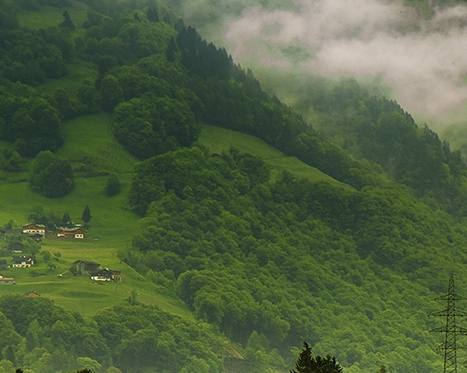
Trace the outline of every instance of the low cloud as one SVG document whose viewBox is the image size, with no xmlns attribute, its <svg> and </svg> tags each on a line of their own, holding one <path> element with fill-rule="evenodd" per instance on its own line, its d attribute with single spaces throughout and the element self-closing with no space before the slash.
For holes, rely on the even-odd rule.
<svg viewBox="0 0 467 373">
<path fill-rule="evenodd" d="M 463 83 L 463 78 L 467 73 L 467 6 L 459 5 L 442 9 L 432 9 L 432 14 L 429 18 L 426 11 L 418 13 L 416 9 L 396 1 L 368 0 L 297 0 L 286 3 L 286 8 L 267 9 L 259 6 L 245 7 L 241 15 L 223 21 L 224 40 L 235 61 L 252 61 L 268 66 L 283 68 L 303 68 L 313 73 L 328 76 L 352 75 L 358 78 L 377 77 L 392 89 L 395 97 L 404 108 L 411 112 L 440 120 L 453 112 L 463 109 L 467 100 L 467 85 Z"/>
</svg>

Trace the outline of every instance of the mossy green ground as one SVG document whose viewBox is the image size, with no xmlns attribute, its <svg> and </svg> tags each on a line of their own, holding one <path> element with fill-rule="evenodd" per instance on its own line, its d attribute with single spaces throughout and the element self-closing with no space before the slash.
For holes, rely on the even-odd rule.
<svg viewBox="0 0 467 373">
<path fill-rule="evenodd" d="M 2 275 L 15 278 L 16 286 L 0 286 L 0 295 L 13 293 L 22 294 L 32 291 L 51 298 L 59 305 L 91 316 L 101 309 L 123 301 L 135 290 L 141 302 L 156 305 L 167 312 L 193 317 L 180 299 L 165 293 L 117 258 L 117 252 L 130 245 L 140 217 L 131 211 L 128 201 L 128 193 L 131 186 L 133 166 L 139 161 L 127 152 L 115 139 L 111 131 L 111 115 L 98 114 L 78 118 L 64 123 L 62 131 L 66 144 L 56 153 L 59 157 L 71 160 L 75 173 L 75 189 L 68 195 L 58 199 L 46 198 L 32 191 L 27 181 L 28 173 L 2 173 L 0 184 L 0 225 L 6 224 L 10 219 L 14 220 L 17 229 L 28 222 L 28 217 L 34 205 L 42 205 L 46 212 L 52 212 L 59 216 L 68 212 L 73 220 L 80 223 L 84 206 L 89 205 L 92 216 L 85 240 L 74 240 L 47 238 L 42 242 L 42 250 L 51 252 L 56 268 L 50 269 L 38 254 L 39 264 L 31 268 L 10 268 L 2 271 Z M 288 157 L 257 138 L 237 132 L 204 125 L 198 142 L 213 152 L 227 151 L 232 145 L 243 152 L 248 152 L 261 158 L 273 166 L 273 178 L 285 169 L 313 181 L 321 180 L 340 185 L 344 185 L 293 157 Z M 108 283 L 95 283 L 87 276 L 73 276 L 70 271 L 73 262 L 80 259 L 99 262 L 101 267 L 122 270 L 122 284 Z M 116 173 L 122 185 L 122 192 L 114 197 L 107 197 L 104 190 L 109 172 Z M 58 261 L 53 253 L 61 253 Z"/>
</svg>

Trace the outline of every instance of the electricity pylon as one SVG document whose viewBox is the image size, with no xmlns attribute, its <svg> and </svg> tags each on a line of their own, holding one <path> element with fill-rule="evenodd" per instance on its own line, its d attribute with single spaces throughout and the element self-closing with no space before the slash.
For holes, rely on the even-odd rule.
<svg viewBox="0 0 467 373">
<path fill-rule="evenodd" d="M 457 344 L 457 336 L 462 335 L 467 335 L 467 329 L 459 326 L 456 323 L 456 317 L 466 317 L 467 313 L 456 308 L 456 301 L 466 299 L 457 295 L 454 290 L 454 277 L 452 274 L 449 280 L 448 293 L 436 299 L 437 300 L 446 302 L 446 307 L 444 310 L 430 314 L 430 316 L 440 316 L 446 318 L 445 326 L 433 329 L 431 332 L 441 332 L 445 334 L 444 343 L 437 348 L 440 350 L 444 350 L 444 373 L 457 373 L 457 350 L 461 348 Z"/>
</svg>

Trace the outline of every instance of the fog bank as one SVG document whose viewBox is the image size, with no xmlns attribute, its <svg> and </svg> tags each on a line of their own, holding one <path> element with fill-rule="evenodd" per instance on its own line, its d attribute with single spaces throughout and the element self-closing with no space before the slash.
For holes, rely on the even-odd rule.
<svg viewBox="0 0 467 373">
<path fill-rule="evenodd" d="M 458 5 L 421 12 L 398 1 L 368 0 L 292 0 L 254 2 L 250 1 L 200 0 L 185 3 L 179 0 L 180 10 L 207 38 L 226 46 L 236 61 L 245 66 L 258 65 L 295 70 L 304 69 L 313 73 L 328 76 L 352 75 L 358 78 L 375 78 L 391 88 L 394 96 L 403 107 L 416 116 L 430 117 L 444 123 L 452 121 L 452 113 L 463 112 L 467 98 L 467 85 L 462 82 L 467 72 L 467 5 Z"/>
</svg>

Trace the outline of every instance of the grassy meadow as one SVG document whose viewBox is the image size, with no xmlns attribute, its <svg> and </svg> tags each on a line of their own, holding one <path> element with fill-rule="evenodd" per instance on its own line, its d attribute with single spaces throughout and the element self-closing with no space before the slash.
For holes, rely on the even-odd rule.
<svg viewBox="0 0 467 373">
<path fill-rule="evenodd" d="M 198 142 L 207 148 L 211 151 L 219 154 L 223 151 L 227 151 L 232 147 L 236 147 L 239 151 L 249 153 L 260 158 L 268 164 L 272 166 L 272 175 L 273 181 L 281 172 L 286 170 L 300 177 L 306 178 L 312 182 L 324 181 L 333 185 L 352 188 L 348 185 L 338 181 L 314 167 L 308 165 L 294 157 L 287 156 L 275 148 L 266 144 L 263 140 L 253 136 L 238 132 L 218 127 L 203 125 L 202 129 Z"/>
<path fill-rule="evenodd" d="M 30 11 L 24 10 L 18 13 L 18 19 L 20 26 L 35 30 L 60 25 L 64 20 L 63 15 L 64 9 L 51 6 L 42 6 L 40 11 Z M 75 1 L 72 7 L 65 8 L 69 14 L 71 19 L 75 26 L 75 30 L 73 33 L 75 37 L 79 35 L 84 36 L 86 29 L 83 28 L 83 24 L 87 19 L 87 5 L 81 2 Z M 37 17 L 39 13 L 41 17 Z"/>
<path fill-rule="evenodd" d="M 51 261 L 57 267 L 51 270 L 38 254 L 38 264 L 30 268 L 10 268 L 2 272 L 5 277 L 14 277 L 17 285 L 0 287 L 0 295 L 14 293 L 25 294 L 31 291 L 35 291 L 41 295 L 53 299 L 56 304 L 65 308 L 78 311 L 85 316 L 91 316 L 101 309 L 121 302 L 128 298 L 132 291 L 136 291 L 138 300 L 146 304 L 155 305 L 165 311 L 183 316 L 192 317 L 181 300 L 159 293 L 156 286 L 146 280 L 139 274 L 116 257 L 117 248 L 103 238 L 97 241 L 48 238 L 43 241 L 42 251 L 48 250 L 52 255 Z M 118 269 L 122 271 L 122 283 L 109 283 L 93 282 L 88 276 L 74 276 L 70 271 L 74 261 L 79 259 L 94 261 L 100 263 L 102 268 Z M 57 258 L 54 254 L 59 252 L 61 256 Z"/>
</svg>

